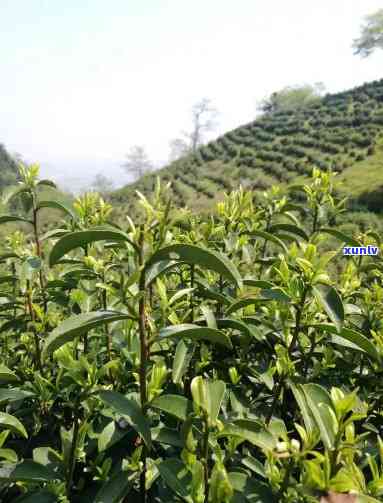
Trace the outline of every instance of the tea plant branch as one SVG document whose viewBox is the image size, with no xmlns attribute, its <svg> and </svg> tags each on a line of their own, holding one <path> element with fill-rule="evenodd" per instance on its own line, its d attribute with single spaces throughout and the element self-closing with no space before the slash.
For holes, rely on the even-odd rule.
<svg viewBox="0 0 383 503">
<path fill-rule="evenodd" d="M 30 319 L 32 323 L 32 330 L 34 338 L 36 355 L 35 353 L 35 364 L 40 371 L 43 375 L 43 370 L 42 366 L 41 355 L 40 343 L 35 324 L 35 312 L 33 306 L 30 280 L 27 280 L 26 289 L 26 298 Z"/>
<path fill-rule="evenodd" d="M 305 357 L 303 372 L 304 377 L 307 377 L 310 361 L 314 353 L 316 344 L 316 339 L 315 334 L 314 332 L 311 338 L 311 343 L 309 352 L 306 358 Z"/>
<path fill-rule="evenodd" d="M 141 226 L 139 238 L 139 267 L 141 268 L 141 272 L 139 280 L 139 292 L 140 296 L 139 303 L 139 326 L 140 348 L 140 366 L 139 370 L 140 398 L 142 411 L 145 416 L 147 404 L 147 385 L 146 380 L 148 351 L 148 346 L 146 330 L 146 301 L 144 255 L 144 227 Z M 143 467 L 140 476 L 140 489 L 141 503 L 147 503 L 146 482 L 147 460 L 147 449 L 146 445 L 143 445 L 142 458 Z"/>
<path fill-rule="evenodd" d="M 39 271 L 39 278 L 44 308 L 44 313 L 47 314 L 47 301 L 45 291 L 45 284 L 43 276 L 42 267 L 42 251 L 41 244 L 39 236 L 38 227 L 38 208 L 36 200 L 36 196 L 35 192 L 31 189 L 32 205 L 32 213 L 33 217 L 32 217 L 34 236 L 35 243 L 37 255 L 41 261 L 41 267 Z"/>
<path fill-rule="evenodd" d="M 70 497 L 74 471 L 76 462 L 76 454 L 79 431 L 79 422 L 78 412 L 79 404 L 79 400 L 77 400 L 75 404 L 74 413 L 75 414 L 74 421 L 73 434 L 71 447 L 68 464 L 67 477 L 67 481 L 66 490 L 68 498 Z"/>
<path fill-rule="evenodd" d="M 192 291 L 190 294 L 190 322 L 193 323 L 194 319 L 194 296 Z M 193 288 L 194 288 L 194 275 L 195 269 L 193 263 L 190 267 L 190 287 Z"/>
<path fill-rule="evenodd" d="M 288 348 L 288 355 L 290 358 L 294 351 L 299 334 L 301 330 L 301 319 L 307 294 L 309 290 L 310 286 L 306 285 L 302 294 L 301 300 L 296 308 L 295 321 L 295 325 L 292 339 Z M 269 424 L 273 415 L 281 392 L 283 387 L 284 378 L 284 374 L 280 374 L 274 393 L 273 401 L 271 405 L 270 409 L 266 418 L 266 424 Z"/>
<path fill-rule="evenodd" d="M 295 346 L 298 339 L 299 334 L 301 330 L 301 319 L 306 299 L 310 286 L 306 285 L 304 288 L 301 299 L 296 309 L 295 324 L 293 336 L 291 342 L 289 346 L 288 351 L 289 356 L 291 356 L 295 349 Z"/>
<path fill-rule="evenodd" d="M 13 289 L 13 300 L 14 304 L 13 315 L 14 319 L 16 318 L 17 310 L 16 306 L 17 294 L 17 288 L 16 290 L 17 284 L 16 271 L 16 267 L 14 262 L 12 262 L 11 267 L 13 279 L 12 283 Z"/>
<path fill-rule="evenodd" d="M 319 216 L 318 209 L 319 211 L 318 205 L 315 205 L 313 217 L 312 232 L 313 235 L 317 230 L 318 222 L 318 214 Z"/>
<path fill-rule="evenodd" d="M 261 258 L 262 260 L 265 259 L 267 247 L 267 240 L 265 237 L 261 252 Z M 268 215 L 266 224 L 265 228 L 265 232 L 269 232 L 268 231 L 270 225 L 271 217 L 272 216 Z M 259 273 L 259 277 L 261 277 L 263 271 L 264 265 L 264 264 L 265 263 L 261 262 Z"/>
<path fill-rule="evenodd" d="M 205 412 L 204 417 L 204 421 L 203 444 L 203 450 L 202 455 L 204 462 L 204 472 L 205 492 L 205 503 L 209 502 L 208 501 L 209 474 L 209 428 L 207 415 Z"/>
<path fill-rule="evenodd" d="M 109 363 L 112 359 L 112 337 L 109 329 L 109 325 L 107 323 L 105 326 L 106 341 L 107 345 L 107 351 Z M 108 307 L 107 306 L 107 291 L 104 287 L 101 293 L 102 302 L 102 306 L 105 311 L 106 311 Z M 105 284 L 105 274 L 103 273 L 102 278 L 102 282 L 104 286 Z"/>
<path fill-rule="evenodd" d="M 287 490 L 289 483 L 290 475 L 292 471 L 294 464 L 294 460 L 290 457 L 288 461 L 287 467 L 286 467 L 284 476 L 282 484 L 278 492 L 278 497 L 282 500 L 284 492 Z"/>
</svg>

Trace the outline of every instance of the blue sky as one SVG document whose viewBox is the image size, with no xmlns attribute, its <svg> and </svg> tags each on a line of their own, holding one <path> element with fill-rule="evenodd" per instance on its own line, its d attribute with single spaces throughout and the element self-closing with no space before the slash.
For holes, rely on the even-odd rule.
<svg viewBox="0 0 383 503">
<path fill-rule="evenodd" d="M 41 162 L 44 175 L 54 176 L 60 183 L 67 179 L 72 185 L 86 185 L 98 171 L 104 171 L 119 184 L 127 180 L 119 166 L 131 145 L 143 144 L 155 162 L 164 162 L 169 154 L 169 141 L 189 125 L 191 105 L 202 97 L 210 97 L 220 112 L 216 135 L 254 119 L 257 101 L 283 86 L 322 81 L 329 92 L 336 92 L 382 77 L 382 51 L 366 60 L 353 55 L 351 45 L 353 38 L 357 37 L 363 17 L 381 7 L 380 0 L 223 0 L 0 0 L 0 140 L 10 151 L 22 154 L 26 159 Z"/>
</svg>

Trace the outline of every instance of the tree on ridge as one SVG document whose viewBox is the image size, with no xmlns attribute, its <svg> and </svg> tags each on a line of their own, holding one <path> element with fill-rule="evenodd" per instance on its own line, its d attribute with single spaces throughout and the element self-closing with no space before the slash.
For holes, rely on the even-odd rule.
<svg viewBox="0 0 383 503">
<path fill-rule="evenodd" d="M 355 54 L 364 57 L 368 57 L 377 49 L 383 49 L 383 9 L 379 9 L 379 10 L 365 17 L 365 24 L 361 28 L 361 36 L 353 41 L 353 47 L 355 51 Z"/>
</svg>

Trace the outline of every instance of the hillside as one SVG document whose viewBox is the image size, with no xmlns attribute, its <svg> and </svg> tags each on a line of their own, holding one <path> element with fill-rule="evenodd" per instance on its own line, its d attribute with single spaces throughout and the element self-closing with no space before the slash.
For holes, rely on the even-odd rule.
<svg viewBox="0 0 383 503">
<path fill-rule="evenodd" d="M 0 144 L 0 192 L 6 187 L 15 183 L 17 179 L 17 167 L 16 163 L 10 155 L 2 144 Z"/>
<path fill-rule="evenodd" d="M 262 190 L 276 184 L 287 184 L 309 174 L 314 166 L 324 169 L 331 168 L 341 173 L 338 179 L 342 182 L 343 190 L 354 199 L 354 205 L 362 205 L 374 211 L 381 211 L 383 207 L 380 196 L 383 191 L 383 171 L 381 167 L 383 159 L 383 79 L 344 92 L 325 96 L 320 102 L 301 109 L 265 115 L 254 121 L 227 133 L 202 147 L 195 153 L 178 160 L 154 174 L 148 174 L 134 184 L 125 187 L 113 193 L 112 202 L 120 205 L 119 213 L 134 212 L 132 192 L 136 189 L 147 195 L 153 190 L 156 175 L 165 181 L 172 181 L 172 200 L 179 206 L 188 206 L 194 210 L 207 210 L 222 197 L 222 192 L 237 188 L 241 183 L 244 187 Z"/>
</svg>

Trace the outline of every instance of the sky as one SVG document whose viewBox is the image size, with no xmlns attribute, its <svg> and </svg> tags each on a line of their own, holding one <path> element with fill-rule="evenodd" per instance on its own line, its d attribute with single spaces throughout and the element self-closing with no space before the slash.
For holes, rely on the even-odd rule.
<svg viewBox="0 0 383 503">
<path fill-rule="evenodd" d="M 0 0 L 0 142 L 12 153 L 18 152 L 25 160 L 41 163 L 42 175 L 55 179 L 61 186 L 76 191 L 88 186 L 99 171 L 112 179 L 117 187 L 130 179 L 121 167 L 125 156 L 132 145 L 143 145 L 156 165 L 166 164 L 169 154 L 169 142 L 190 127 L 191 106 L 205 96 L 218 108 L 217 127 L 211 138 L 255 119 L 257 102 L 287 85 L 323 82 L 327 92 L 339 92 L 382 77 L 382 50 L 366 59 L 353 55 L 351 43 L 358 36 L 363 17 L 383 7 L 380 0 L 210 0 Z"/>
</svg>

